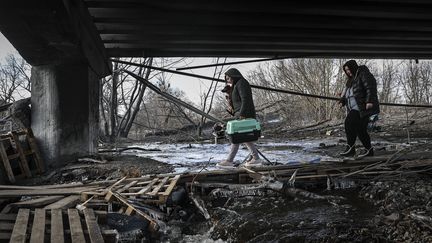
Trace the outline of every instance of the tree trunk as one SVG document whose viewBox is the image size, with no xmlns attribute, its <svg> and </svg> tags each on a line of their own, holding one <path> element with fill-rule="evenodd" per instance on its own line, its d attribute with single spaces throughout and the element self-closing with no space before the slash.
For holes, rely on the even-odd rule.
<svg viewBox="0 0 432 243">
<path fill-rule="evenodd" d="M 119 77 L 118 67 L 118 63 L 115 62 L 113 68 L 112 88 L 111 99 L 111 112 L 110 116 L 111 126 L 111 137 L 110 135 L 111 142 L 115 142 L 116 132 L 116 120 L 118 104 L 117 99 L 117 88 Z"/>
<path fill-rule="evenodd" d="M 147 86 L 143 84 L 141 88 L 138 93 L 138 97 L 134 103 L 135 104 L 131 104 L 130 116 L 120 134 L 121 137 L 127 137 L 129 133 L 135 119 L 140 109 L 144 94 Z M 148 68 L 146 71 L 144 79 L 148 80 L 149 77 L 152 70 Z M 151 66 L 153 62 L 153 58 L 149 58 L 149 61 L 147 65 Z"/>
</svg>

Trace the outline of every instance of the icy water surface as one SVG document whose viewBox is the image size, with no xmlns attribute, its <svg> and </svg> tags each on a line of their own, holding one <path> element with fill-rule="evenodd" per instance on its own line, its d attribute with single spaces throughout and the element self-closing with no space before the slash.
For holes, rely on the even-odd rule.
<svg viewBox="0 0 432 243">
<path fill-rule="evenodd" d="M 169 220 L 162 242 L 370 242 L 376 240 L 367 234 L 368 226 L 374 217 L 376 210 L 374 206 L 359 198 L 355 183 L 351 181 L 334 181 L 334 191 L 326 191 L 324 182 L 320 188 L 313 189 L 314 193 L 321 195 L 339 195 L 345 199 L 336 201 L 301 198 L 294 198 L 272 192 L 268 193 L 262 191 L 253 195 L 236 193 L 228 195 L 219 194 L 215 199 L 210 196 L 204 197 L 206 206 L 212 218 L 206 221 L 197 211 L 195 207 L 185 206 L 172 215 L 175 219 Z M 138 146 L 147 149 L 157 149 L 161 151 L 127 151 L 131 153 L 175 165 L 177 172 L 201 170 L 204 166 L 206 170 L 216 169 L 216 163 L 225 159 L 229 151 L 230 144 L 213 144 L 209 141 L 208 143 L 174 144 L 142 144 Z M 260 140 L 258 147 L 263 154 L 271 161 L 283 164 L 294 163 L 318 163 L 324 160 L 332 160 L 336 159 L 326 155 L 325 150 L 332 149 L 336 154 L 344 145 L 334 138 L 324 139 L 272 142 L 268 140 Z M 240 149 L 236 159 L 241 162 L 249 154 L 247 149 Z"/>
<path fill-rule="evenodd" d="M 162 151 L 128 151 L 139 156 L 149 158 L 174 165 L 176 168 L 176 172 L 182 172 L 190 170 L 196 170 L 205 166 L 209 170 L 216 169 L 215 164 L 227 158 L 230 148 L 230 144 L 214 144 L 210 141 L 206 143 L 172 144 L 155 143 L 147 144 L 140 144 L 139 146 L 145 149 L 158 149 Z M 277 142 L 278 143 L 262 141 L 257 143 L 257 147 L 264 155 L 267 159 L 273 162 L 285 164 L 290 163 L 315 163 L 321 160 L 330 159 L 330 157 L 322 155 L 312 151 L 314 148 L 318 148 L 320 143 L 336 143 L 336 140 L 324 140 L 308 140 Z M 250 153 L 243 145 L 235 158 L 237 163 L 241 163 Z"/>
</svg>

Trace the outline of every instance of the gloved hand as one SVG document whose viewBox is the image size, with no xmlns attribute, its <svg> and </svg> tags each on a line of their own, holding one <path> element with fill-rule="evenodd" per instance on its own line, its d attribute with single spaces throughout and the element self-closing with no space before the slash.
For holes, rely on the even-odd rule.
<svg viewBox="0 0 432 243">
<path fill-rule="evenodd" d="M 338 102 L 340 105 L 342 107 L 346 105 L 346 101 L 347 102 L 345 97 L 340 97 L 339 101 Z"/>
<path fill-rule="evenodd" d="M 225 125 L 221 123 L 216 123 L 213 127 L 214 132 L 213 133 L 214 136 L 218 138 L 223 138 L 225 135 L 225 130 L 224 132 L 225 128 L 224 127 Z"/>
<path fill-rule="evenodd" d="M 213 130 L 216 132 L 222 131 L 224 129 L 224 125 L 223 124 L 218 122 L 219 123 L 215 123 L 213 127 Z"/>
</svg>

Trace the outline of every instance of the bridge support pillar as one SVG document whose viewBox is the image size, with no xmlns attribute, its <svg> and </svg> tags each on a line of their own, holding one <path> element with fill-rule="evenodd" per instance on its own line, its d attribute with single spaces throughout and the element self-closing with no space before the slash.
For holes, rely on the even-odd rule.
<svg viewBox="0 0 432 243">
<path fill-rule="evenodd" d="M 66 63 L 37 66 L 33 66 L 31 78 L 32 90 L 31 102 L 32 110 L 32 128 L 45 161 L 47 167 L 57 167 L 78 157 L 90 154 L 96 152 L 97 144 L 98 127 L 99 93 L 99 80 L 96 74 L 90 69 L 88 64 L 82 61 L 71 61 Z"/>
</svg>

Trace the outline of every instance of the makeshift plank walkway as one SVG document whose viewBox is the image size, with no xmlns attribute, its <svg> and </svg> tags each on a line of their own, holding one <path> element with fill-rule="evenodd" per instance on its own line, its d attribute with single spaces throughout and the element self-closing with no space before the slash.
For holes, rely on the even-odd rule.
<svg viewBox="0 0 432 243">
<path fill-rule="evenodd" d="M 295 179 L 299 182 L 310 182 L 314 180 L 324 180 L 328 177 L 348 177 L 356 179 L 368 179 L 381 174 L 394 174 L 406 172 L 411 173 L 427 170 L 432 170 L 432 152 L 422 152 L 420 153 L 409 153 L 397 157 L 393 155 L 369 157 L 357 160 L 331 161 L 322 161 L 319 163 L 291 164 L 268 166 L 253 167 L 254 171 L 263 175 L 275 176 L 282 181 L 290 179 L 295 173 Z M 240 184 L 251 183 L 254 178 L 248 171 L 241 167 L 230 169 L 188 173 L 182 175 L 179 183 L 189 183 L 193 180 L 202 182 L 242 183 Z"/>
<path fill-rule="evenodd" d="M 12 243 L 24 242 L 41 243 L 45 242 L 60 243 L 68 242 L 77 243 L 84 243 L 89 242 L 93 243 L 108 242 L 116 242 L 117 232 L 114 230 L 101 230 L 99 226 L 97 214 L 91 209 L 86 209 L 81 213 L 76 209 L 70 209 L 66 210 L 56 209 L 49 210 L 38 208 L 33 211 L 23 208 L 18 210 L 18 214 L 0 214 L 0 242 L 9 240 Z"/>
</svg>

